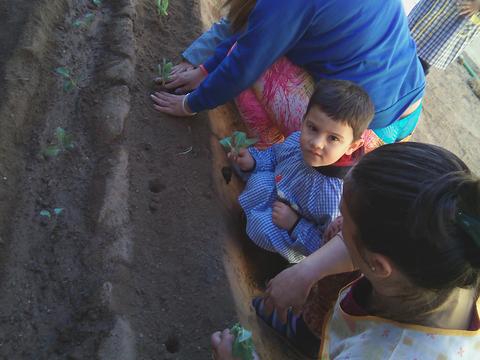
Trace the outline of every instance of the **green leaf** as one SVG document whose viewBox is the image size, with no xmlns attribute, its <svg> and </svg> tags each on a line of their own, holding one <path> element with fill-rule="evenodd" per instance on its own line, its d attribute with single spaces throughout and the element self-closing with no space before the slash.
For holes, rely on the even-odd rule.
<svg viewBox="0 0 480 360">
<path fill-rule="evenodd" d="M 63 208 L 54 208 L 53 210 L 55 214 L 56 216 L 57 214 L 57 216 L 61 214 L 64 210 Z"/>
<path fill-rule="evenodd" d="M 64 82 L 63 87 L 66 92 L 70 92 L 75 87 L 74 82 L 70 79 L 66 79 Z"/>
<path fill-rule="evenodd" d="M 63 145 L 65 139 L 66 133 L 64 129 L 60 127 L 57 127 L 55 131 L 55 135 L 59 144 Z"/>
<path fill-rule="evenodd" d="M 240 324 L 236 323 L 229 331 L 234 335 L 235 339 L 232 348 L 232 353 L 234 357 L 238 357 L 242 360 L 254 360 L 254 354 L 255 350 L 252 338 L 252 333 L 244 328 Z"/>
<path fill-rule="evenodd" d="M 48 146 L 43 152 L 44 156 L 49 157 L 56 157 L 60 154 L 61 150 L 58 146 Z"/>
<path fill-rule="evenodd" d="M 164 65 L 164 69 L 163 70 L 165 74 L 167 77 L 168 78 L 172 70 L 173 66 L 174 65 L 170 62 L 168 62 Z"/>
<path fill-rule="evenodd" d="M 78 28 L 79 27 L 91 25 L 95 17 L 95 14 L 93 13 L 87 13 L 86 15 L 81 18 L 76 20 L 73 22 L 73 26 Z"/>
<path fill-rule="evenodd" d="M 78 19 L 74 21 L 72 25 L 77 28 L 82 26 L 85 25 L 85 22 L 79 19 Z"/>
<path fill-rule="evenodd" d="M 93 4 L 97 6 L 98 7 L 100 7 L 102 4 L 102 0 L 92 0 Z"/>
<path fill-rule="evenodd" d="M 245 147 L 246 135 L 244 132 L 235 131 L 233 134 L 235 148 L 237 151 Z"/>
<path fill-rule="evenodd" d="M 168 80 L 172 69 L 173 68 L 173 64 L 169 61 L 166 61 L 168 60 L 164 58 L 163 57 L 161 69 L 159 64 L 160 74 L 160 75 L 163 81 L 164 82 Z"/>
<path fill-rule="evenodd" d="M 258 139 L 254 138 L 247 138 L 245 141 L 245 147 L 248 147 L 253 145 L 257 143 L 258 141 Z"/>
<path fill-rule="evenodd" d="M 50 219 L 51 219 L 51 215 L 50 211 L 46 210 L 41 210 L 40 212 L 40 216 L 46 217 Z"/>
<path fill-rule="evenodd" d="M 169 0 L 157 0 L 157 10 L 159 15 L 168 16 L 168 14 Z"/>
<path fill-rule="evenodd" d="M 72 150 L 75 146 L 73 142 L 73 136 L 70 134 L 66 134 L 65 136 L 62 144 L 64 148 L 68 150 Z"/>
<path fill-rule="evenodd" d="M 55 72 L 59 75 L 64 76 L 62 77 L 68 78 L 70 77 L 70 73 L 69 69 L 68 69 L 64 67 L 59 67 L 55 69 Z"/>
<path fill-rule="evenodd" d="M 222 146 L 228 151 L 230 151 L 232 148 L 232 138 L 230 137 L 225 137 L 219 141 Z"/>
<path fill-rule="evenodd" d="M 84 17 L 84 22 L 85 20 L 86 24 L 90 24 L 94 21 L 95 17 L 95 14 L 93 13 L 87 13 Z"/>
</svg>

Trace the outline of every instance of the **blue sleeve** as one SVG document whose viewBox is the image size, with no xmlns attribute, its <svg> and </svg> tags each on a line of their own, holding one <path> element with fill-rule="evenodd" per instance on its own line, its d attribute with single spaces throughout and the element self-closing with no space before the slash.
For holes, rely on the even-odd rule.
<svg viewBox="0 0 480 360">
<path fill-rule="evenodd" d="M 251 146 L 248 150 L 254 159 L 256 164 L 253 172 L 262 171 L 274 171 L 276 164 L 276 157 L 272 146 L 265 150 L 259 150 Z"/>
<path fill-rule="evenodd" d="M 202 64 L 213 55 L 214 55 L 216 47 L 231 36 L 230 22 L 226 18 L 222 18 L 219 22 L 213 24 L 211 28 L 203 34 L 197 39 L 182 53 L 182 57 L 190 63 L 196 66 Z"/>
<path fill-rule="evenodd" d="M 287 53 L 302 37 L 308 29 L 316 13 L 314 1 L 306 0 L 262 0 L 257 3 L 248 20 L 248 29 L 238 38 L 237 45 L 230 54 L 221 63 L 188 98 L 189 107 L 195 112 L 214 108 L 233 99 L 250 86 L 278 59 Z"/>
<path fill-rule="evenodd" d="M 330 178 L 325 180 L 315 196 L 317 201 L 315 213 L 318 214 L 318 218 L 312 219 L 301 218 L 291 233 L 291 237 L 293 241 L 292 248 L 307 256 L 317 250 L 324 245 L 324 240 L 323 235 L 330 222 L 339 215 L 339 207 L 343 186 L 342 180 Z"/>
<path fill-rule="evenodd" d="M 264 150 L 259 150 L 252 146 L 248 149 L 250 153 L 255 160 L 256 164 L 254 171 L 274 171 L 278 163 L 292 158 L 292 156 L 300 151 L 300 142 L 301 131 L 297 131 L 293 133 L 282 143 L 275 144 Z"/>
<path fill-rule="evenodd" d="M 238 39 L 238 35 L 235 34 L 221 42 L 216 48 L 214 54 L 203 63 L 205 68 L 209 74 L 213 72 L 218 66 L 218 65 L 222 63 L 226 57 L 229 51 Z"/>
<path fill-rule="evenodd" d="M 293 230 L 291 234 L 292 241 L 293 239 L 292 248 L 304 255 L 307 256 L 319 249 L 324 243 L 323 234 L 326 229 L 326 225 L 320 225 L 311 222 L 303 218 L 302 217 Z"/>
</svg>

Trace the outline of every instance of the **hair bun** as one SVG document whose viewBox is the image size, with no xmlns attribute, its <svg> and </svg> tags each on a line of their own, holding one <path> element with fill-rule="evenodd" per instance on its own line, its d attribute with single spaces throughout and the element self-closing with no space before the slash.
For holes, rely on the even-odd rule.
<svg viewBox="0 0 480 360">
<path fill-rule="evenodd" d="M 466 237 L 467 246 L 466 256 L 473 267 L 480 269 L 480 179 L 476 178 L 473 176 L 468 176 L 462 183 L 459 188 L 458 209 L 456 216 L 456 224 L 462 231 Z"/>
</svg>

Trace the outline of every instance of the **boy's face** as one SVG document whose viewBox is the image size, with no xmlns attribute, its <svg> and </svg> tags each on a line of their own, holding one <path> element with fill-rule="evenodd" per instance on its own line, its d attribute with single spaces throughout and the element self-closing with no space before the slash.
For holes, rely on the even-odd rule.
<svg viewBox="0 0 480 360">
<path fill-rule="evenodd" d="M 333 120 L 316 106 L 313 106 L 306 115 L 302 125 L 300 142 L 304 160 L 310 166 L 315 167 L 331 165 L 337 161 L 345 154 L 350 155 L 356 150 L 363 145 L 363 140 L 359 139 L 354 141 L 353 134 L 353 130 L 349 125 Z"/>
</svg>

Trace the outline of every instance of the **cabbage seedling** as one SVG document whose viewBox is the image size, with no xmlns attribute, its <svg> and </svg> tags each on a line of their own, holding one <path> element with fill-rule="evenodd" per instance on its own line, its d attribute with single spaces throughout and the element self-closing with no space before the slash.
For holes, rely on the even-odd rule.
<svg viewBox="0 0 480 360">
<path fill-rule="evenodd" d="M 163 58 L 162 62 L 163 63 L 158 65 L 158 68 L 159 76 L 162 82 L 162 86 L 165 86 L 166 81 L 169 79 L 173 66 L 172 62 L 168 61 L 166 60 L 168 59 Z"/>
<path fill-rule="evenodd" d="M 82 17 L 78 19 L 73 22 L 73 26 L 77 28 L 90 26 L 93 22 L 95 18 L 95 14 L 93 13 L 88 13 Z"/>
<path fill-rule="evenodd" d="M 62 208 L 55 208 L 54 207 L 53 212 L 50 212 L 50 211 L 45 209 L 40 211 L 40 216 L 48 218 L 50 220 L 52 217 L 52 213 L 56 216 L 58 216 L 65 210 Z"/>
<path fill-rule="evenodd" d="M 168 12 L 167 12 L 169 5 L 169 0 L 156 0 L 158 15 L 168 16 Z"/>
<path fill-rule="evenodd" d="M 252 333 L 244 328 L 237 322 L 230 330 L 231 334 L 234 335 L 235 339 L 232 348 L 232 352 L 233 356 L 242 360 L 254 360 L 254 356 L 255 348 L 252 339 Z"/>
<path fill-rule="evenodd" d="M 43 150 L 43 155 L 46 157 L 56 157 L 63 151 L 72 150 L 74 147 L 73 139 L 71 134 L 67 134 L 63 128 L 59 127 L 55 130 L 56 144 L 48 146 L 47 148 Z"/>
<path fill-rule="evenodd" d="M 224 138 L 220 140 L 220 144 L 229 152 L 231 152 L 235 157 L 239 152 L 242 148 L 246 148 L 254 144 L 259 140 L 254 138 L 252 139 L 247 138 L 246 133 L 238 131 L 234 131 L 232 135 Z"/>
<path fill-rule="evenodd" d="M 74 87 L 78 87 L 76 80 L 71 76 L 70 71 L 68 68 L 63 67 L 59 67 L 55 69 L 55 73 L 60 76 L 63 77 L 64 81 L 63 86 L 64 90 L 68 92 L 72 90 Z"/>
</svg>

